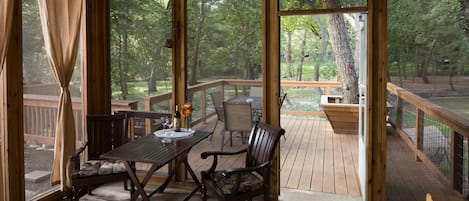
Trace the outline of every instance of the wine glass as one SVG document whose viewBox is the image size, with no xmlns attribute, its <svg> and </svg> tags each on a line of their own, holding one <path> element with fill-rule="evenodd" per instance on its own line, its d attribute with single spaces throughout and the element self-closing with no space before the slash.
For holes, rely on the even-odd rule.
<svg viewBox="0 0 469 201">
<path fill-rule="evenodd" d="M 163 129 L 167 129 L 171 128 L 171 122 L 170 118 L 166 117 L 162 117 L 163 121 L 162 119 Z"/>
</svg>

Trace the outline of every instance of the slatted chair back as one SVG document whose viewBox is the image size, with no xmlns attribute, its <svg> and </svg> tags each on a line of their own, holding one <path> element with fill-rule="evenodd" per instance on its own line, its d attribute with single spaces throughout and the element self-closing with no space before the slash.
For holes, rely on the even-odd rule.
<svg viewBox="0 0 469 201">
<path fill-rule="evenodd" d="M 127 134 L 128 127 L 125 114 L 97 114 L 93 115 L 87 115 L 87 130 L 88 152 L 88 160 L 96 160 L 100 159 L 100 155 L 105 153 L 127 142 L 128 142 Z"/>
<path fill-rule="evenodd" d="M 285 132 L 285 130 L 279 127 L 274 127 L 268 124 L 261 122 L 257 122 L 255 126 L 252 129 L 248 142 L 248 146 L 246 158 L 246 167 L 253 167 L 258 166 L 266 162 L 273 160 L 275 149 L 276 148 L 280 138 Z"/>
</svg>

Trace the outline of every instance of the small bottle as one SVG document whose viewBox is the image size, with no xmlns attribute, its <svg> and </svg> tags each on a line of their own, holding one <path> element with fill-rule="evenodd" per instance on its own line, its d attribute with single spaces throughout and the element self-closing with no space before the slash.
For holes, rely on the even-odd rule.
<svg viewBox="0 0 469 201">
<path fill-rule="evenodd" d="M 178 132 L 180 131 L 181 115 L 179 111 L 178 105 L 176 105 L 175 108 L 175 112 L 173 121 L 173 125 L 174 131 Z"/>
</svg>

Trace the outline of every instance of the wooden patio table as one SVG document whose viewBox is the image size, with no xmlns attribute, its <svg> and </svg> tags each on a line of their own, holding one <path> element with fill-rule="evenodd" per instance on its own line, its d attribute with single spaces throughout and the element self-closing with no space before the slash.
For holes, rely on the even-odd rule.
<svg viewBox="0 0 469 201">
<path fill-rule="evenodd" d="M 152 134 L 130 142 L 119 147 L 111 151 L 101 155 L 102 158 L 113 160 L 119 160 L 126 161 L 125 165 L 128 173 L 132 181 L 136 187 L 136 192 L 132 194 L 131 200 L 136 200 L 141 194 L 143 201 L 148 201 L 151 196 L 158 192 L 163 192 L 176 172 L 174 169 L 170 171 L 164 183 L 151 193 L 147 195 L 144 189 L 146 185 L 155 171 L 174 160 L 176 161 L 175 168 L 183 163 L 197 186 L 187 196 L 184 200 L 188 200 L 193 196 L 195 192 L 201 188 L 201 184 L 190 165 L 188 162 L 188 154 L 191 148 L 209 136 L 210 132 L 203 132 L 197 131 L 190 136 L 182 138 L 173 138 L 171 143 L 163 143 L 161 138 Z M 130 165 L 135 162 L 152 163 L 151 167 L 141 182 L 139 181 L 134 170 Z"/>
</svg>

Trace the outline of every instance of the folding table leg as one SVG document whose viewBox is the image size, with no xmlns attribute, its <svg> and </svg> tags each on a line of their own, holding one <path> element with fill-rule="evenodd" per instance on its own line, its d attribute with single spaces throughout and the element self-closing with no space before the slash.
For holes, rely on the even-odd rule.
<svg viewBox="0 0 469 201">
<path fill-rule="evenodd" d="M 149 201 L 149 199 L 144 190 L 142 186 L 138 180 L 135 173 L 131 167 L 129 163 L 130 162 L 125 162 L 127 163 L 124 163 L 130 177 L 130 178 L 134 184 L 137 189 L 135 193 L 132 194 L 131 200 L 135 200 L 137 199 L 139 194 L 142 196 L 142 200 L 147 201 Z"/>
</svg>

